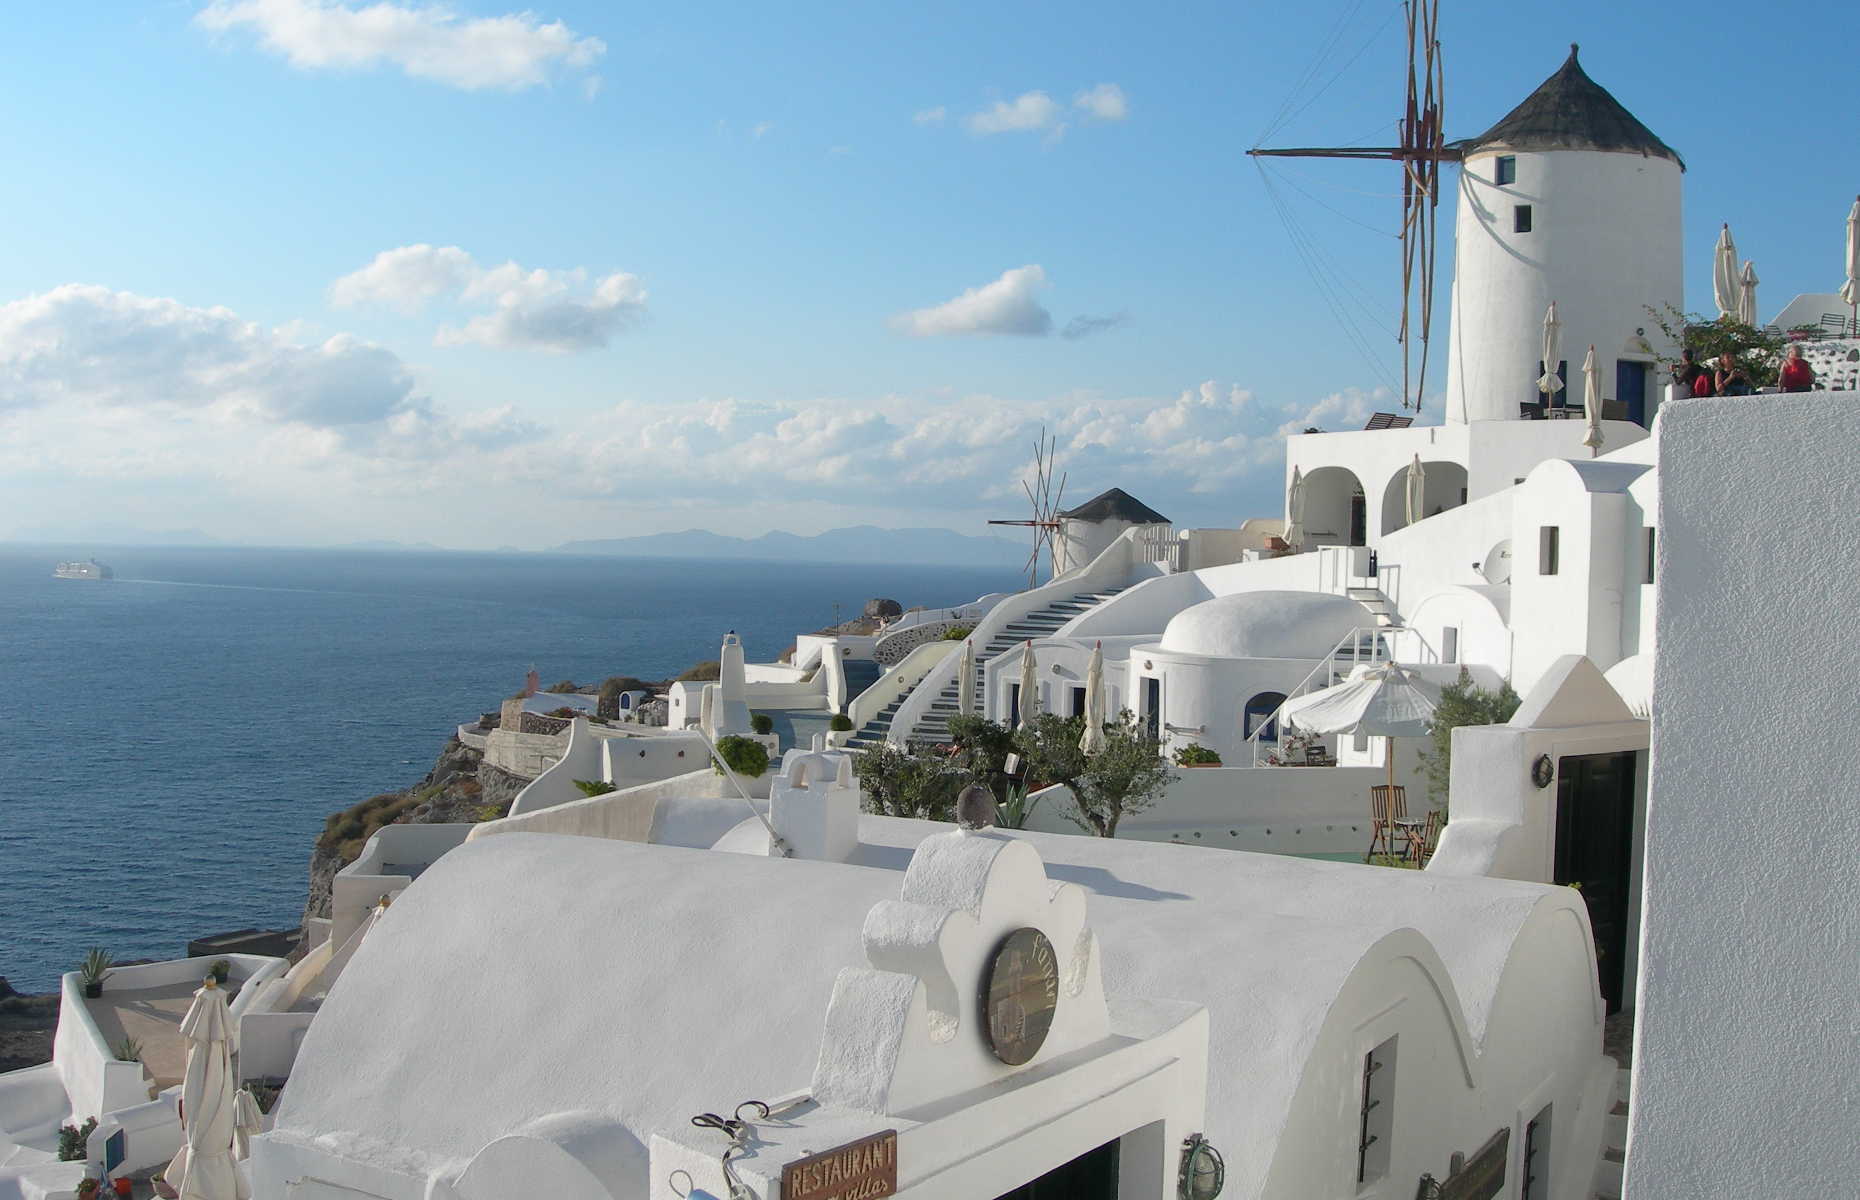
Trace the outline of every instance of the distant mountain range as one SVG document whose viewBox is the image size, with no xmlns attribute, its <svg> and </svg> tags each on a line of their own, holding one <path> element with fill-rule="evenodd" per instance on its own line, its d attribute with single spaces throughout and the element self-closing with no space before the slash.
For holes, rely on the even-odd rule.
<svg viewBox="0 0 1860 1200">
<path fill-rule="evenodd" d="M 570 554 L 703 559 L 781 559 L 816 563 L 875 562 L 1018 568 L 1026 561 L 1030 545 L 998 537 L 965 535 L 938 528 L 886 529 L 868 525 L 829 530 L 809 537 L 775 530 L 754 538 L 741 538 L 697 529 L 624 538 L 570 541 L 552 548 L 550 552 Z"/>
</svg>

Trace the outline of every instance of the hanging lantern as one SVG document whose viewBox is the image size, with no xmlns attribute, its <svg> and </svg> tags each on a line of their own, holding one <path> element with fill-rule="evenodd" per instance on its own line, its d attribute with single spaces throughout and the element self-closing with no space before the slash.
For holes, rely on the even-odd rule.
<svg viewBox="0 0 1860 1200">
<path fill-rule="evenodd" d="M 1224 1162 L 1217 1150 L 1198 1132 L 1185 1139 L 1178 1181 L 1178 1200 L 1213 1200 L 1221 1194 L 1225 1180 Z"/>
</svg>

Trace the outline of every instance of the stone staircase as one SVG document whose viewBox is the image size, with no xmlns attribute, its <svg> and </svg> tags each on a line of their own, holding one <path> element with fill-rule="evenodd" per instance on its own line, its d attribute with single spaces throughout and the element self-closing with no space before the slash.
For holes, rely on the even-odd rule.
<svg viewBox="0 0 1860 1200">
<path fill-rule="evenodd" d="M 987 643 L 975 651 L 978 688 L 984 665 L 1000 654 L 1026 641 L 1048 637 L 1073 619 L 1120 593 L 1124 587 L 1100 591 L 1080 593 L 1015 619 L 999 629 Z M 952 679 L 932 701 L 925 716 L 909 734 L 911 741 L 940 742 L 949 738 L 949 719 L 957 713 L 957 683 Z M 855 751 L 883 744 L 890 735 L 893 718 L 912 693 L 908 691 L 899 696 L 857 731 L 845 744 Z"/>
<path fill-rule="evenodd" d="M 1399 624 L 1399 615 L 1390 599 L 1377 587 L 1350 587 L 1345 590 L 1348 598 L 1359 602 L 1370 612 L 1378 627 L 1389 627 Z"/>
<path fill-rule="evenodd" d="M 1631 1070 L 1624 1068 L 1617 1071 L 1608 1112 L 1605 1119 L 1602 1156 L 1597 1164 L 1591 1187 L 1593 1200 L 1621 1200 L 1627 1134 Z"/>
</svg>

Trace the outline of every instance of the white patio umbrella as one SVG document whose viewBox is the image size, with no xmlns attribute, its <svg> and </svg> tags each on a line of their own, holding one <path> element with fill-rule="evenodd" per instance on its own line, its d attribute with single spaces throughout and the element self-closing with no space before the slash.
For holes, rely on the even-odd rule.
<svg viewBox="0 0 1860 1200">
<path fill-rule="evenodd" d="M 1599 367 L 1597 363 L 1595 347 L 1590 344 L 1583 364 L 1584 396 L 1586 430 L 1582 444 L 1591 448 L 1592 457 L 1598 455 L 1604 439 L 1601 424 L 1602 399 Z"/>
<path fill-rule="evenodd" d="M 1283 540 L 1290 546 L 1295 548 L 1301 545 L 1303 538 L 1304 482 L 1301 470 L 1295 466 L 1287 497 L 1287 513 L 1285 530 Z"/>
<path fill-rule="evenodd" d="M 974 702 L 975 692 L 975 660 L 972 641 L 965 639 L 961 653 L 957 685 L 958 689 L 958 701 L 957 706 L 959 714 L 966 716 L 974 714 L 975 708 Z"/>
<path fill-rule="evenodd" d="M 231 1063 L 235 1034 L 224 992 L 210 976 L 198 990 L 178 1029 L 189 1045 L 181 1093 L 183 1144 L 165 1172 L 166 1181 L 177 1190 L 180 1200 L 249 1200 L 249 1191 L 235 1168 L 233 1155 L 237 1118 L 237 1107 Z"/>
<path fill-rule="evenodd" d="M 1542 362 L 1544 372 L 1537 382 L 1538 390 L 1551 399 L 1564 387 L 1563 381 L 1557 371 L 1559 361 L 1560 321 L 1558 317 L 1556 301 L 1552 301 L 1547 309 L 1543 325 Z"/>
<path fill-rule="evenodd" d="M 1424 517 L 1425 471 L 1417 452 L 1407 470 L 1405 492 L 1407 523 L 1411 525 Z"/>
<path fill-rule="evenodd" d="M 1390 785 L 1394 783 L 1394 738 L 1422 736 L 1426 732 L 1438 699 L 1438 689 L 1402 670 L 1396 663 L 1360 669 L 1344 682 L 1300 696 L 1286 703 L 1282 711 L 1284 719 L 1299 729 L 1318 734 L 1358 733 L 1388 738 L 1387 768 Z"/>
<path fill-rule="evenodd" d="M 1095 645 L 1089 661 L 1085 679 L 1084 716 L 1085 727 L 1079 743 L 1080 749 L 1087 755 L 1096 754 L 1103 750 L 1105 743 L 1103 727 L 1105 721 L 1103 689 L 1103 665 L 1102 644 L 1100 640 Z"/>
<path fill-rule="evenodd" d="M 1841 298 L 1850 305 L 1850 321 L 1860 322 L 1860 198 L 1857 198 L 1846 220 L 1846 243 L 1845 280 L 1840 292 Z"/>
<path fill-rule="evenodd" d="M 1729 227 L 1725 222 L 1714 249 L 1713 272 L 1714 299 L 1721 316 L 1735 316 L 1738 310 L 1739 284 L 1736 249 Z"/>
<path fill-rule="evenodd" d="M 1739 278 L 1738 319 L 1744 323 L 1753 326 L 1757 324 L 1756 290 L 1759 282 L 1752 261 L 1745 261 Z"/>
<path fill-rule="evenodd" d="M 1039 712 L 1039 697 L 1037 679 L 1037 664 L 1031 640 L 1025 641 L 1019 683 L 1019 728 L 1027 728 Z"/>
<path fill-rule="evenodd" d="M 234 1147 L 235 1160 L 243 1161 L 250 1156 L 250 1139 L 263 1131 L 262 1115 L 256 1099 L 249 1089 L 241 1087 L 235 1092 L 234 1119 L 235 1142 Z"/>
</svg>

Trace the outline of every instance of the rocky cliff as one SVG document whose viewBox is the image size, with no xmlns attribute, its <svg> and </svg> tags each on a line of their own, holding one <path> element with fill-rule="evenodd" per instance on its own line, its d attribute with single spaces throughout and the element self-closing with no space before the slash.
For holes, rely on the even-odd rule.
<svg viewBox="0 0 1860 1200">
<path fill-rule="evenodd" d="M 383 825 L 401 823 L 463 823 L 495 819 L 506 815 L 513 799 L 530 780 L 484 763 L 482 753 L 452 738 L 447 741 L 432 769 L 416 784 L 404 790 L 379 794 L 330 816 L 310 856 L 308 893 L 303 919 L 329 917 L 333 876 L 359 855 L 368 838 Z"/>
</svg>

